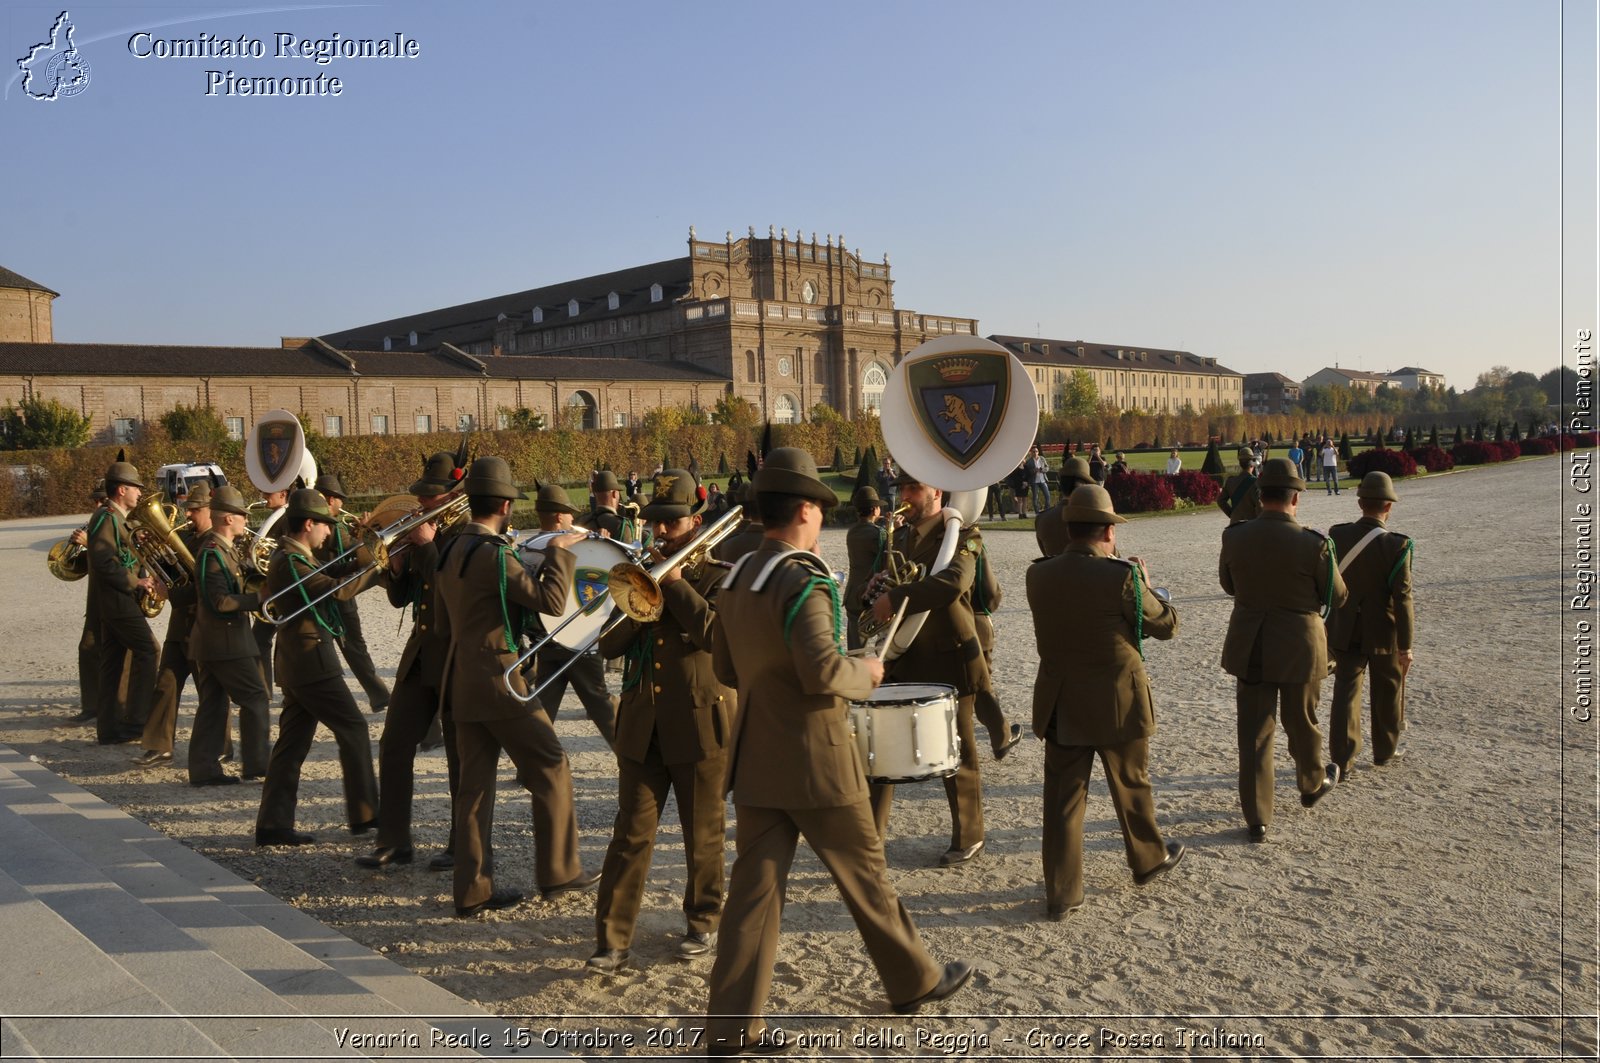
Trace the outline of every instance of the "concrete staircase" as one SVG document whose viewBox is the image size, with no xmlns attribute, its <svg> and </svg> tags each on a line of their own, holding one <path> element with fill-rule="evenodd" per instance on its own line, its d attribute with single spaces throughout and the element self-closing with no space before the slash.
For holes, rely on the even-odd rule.
<svg viewBox="0 0 1600 1063">
<path fill-rule="evenodd" d="M 350 940 L 0 744 L 0 1059 L 105 1060 L 132 1058 L 232 1060 L 530 1057 L 557 1054 L 542 1048 L 505 1049 L 507 1023 Z"/>
</svg>

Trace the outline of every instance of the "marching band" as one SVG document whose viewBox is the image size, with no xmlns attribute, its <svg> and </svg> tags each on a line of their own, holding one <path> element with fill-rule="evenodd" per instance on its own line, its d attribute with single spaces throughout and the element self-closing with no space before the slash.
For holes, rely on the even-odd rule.
<svg viewBox="0 0 1600 1063">
<path fill-rule="evenodd" d="M 361 521 L 343 512 L 344 487 L 310 458 L 297 420 L 280 410 L 262 419 L 246 445 L 251 480 L 274 505 L 269 522 L 249 531 L 251 509 L 235 486 L 198 484 L 178 525 L 126 459 L 111 464 L 90 523 L 50 553 L 51 572 L 66 580 L 88 575 L 88 610 L 79 654 L 84 709 L 102 744 L 141 741 L 143 768 L 172 761 L 178 699 L 191 671 L 200 697 L 187 754 L 188 781 L 199 788 L 263 778 L 256 845 L 312 844 L 294 821 L 300 772 L 320 723 L 338 742 L 349 832 L 376 836 L 357 864 L 374 871 L 413 862 L 414 761 L 432 726 L 442 727 L 452 812 L 449 844 L 428 866 L 453 872 L 458 917 L 520 905 L 524 892 L 495 878 L 491 833 L 499 754 L 507 753 L 532 801 L 537 887 L 545 898 L 598 886 L 593 972 L 627 966 L 667 792 L 679 806 L 687 871 L 679 958 L 716 954 L 710 980 L 711 1054 L 759 1053 L 788 867 L 802 835 L 832 874 L 897 1013 L 953 995 L 972 974 L 966 961 L 935 962 L 888 881 L 884 847 L 895 784 L 941 781 L 953 825 L 939 867 L 959 867 L 983 855 L 985 832 L 975 722 L 984 722 L 996 761 L 1022 738 L 993 693 L 991 613 L 1002 594 L 976 526 L 985 481 L 1031 446 L 1032 386 L 998 354 L 969 339 L 959 350 L 937 340 L 905 358 L 885 394 L 884 435 L 901 465 L 893 514 L 871 485 L 856 489 L 845 580 L 815 553 L 822 521 L 837 499 L 805 451 L 780 447 L 763 456 L 723 513 L 692 469 L 661 469 L 645 505 L 622 501 L 614 474 L 596 476 L 593 511 L 581 516 L 559 485 L 534 485 L 540 532 L 518 538 L 509 529 L 513 504 L 527 498 L 501 457 L 434 453 L 416 482 Z M 1325 537 L 1294 522 L 1300 473 L 1278 458 L 1256 473 L 1241 451 L 1241 472 L 1229 482 L 1219 579 L 1235 603 L 1222 661 L 1238 682 L 1241 805 L 1251 839 L 1264 841 L 1272 816 L 1272 736 L 1280 701 L 1303 803 L 1311 808 L 1347 773 L 1360 743 L 1360 680 L 1372 674 L 1376 763 L 1399 757 L 1405 671 L 1411 662 L 1410 540 L 1385 526 L 1397 494 L 1381 472 L 1361 484 L 1362 519 Z M 1082 828 L 1092 762 L 1102 761 L 1137 885 L 1176 867 L 1185 849 L 1161 836 L 1146 763 L 1154 719 L 1142 642 L 1176 636 L 1179 617 L 1140 559 L 1118 557 L 1112 499 L 1074 458 L 1062 469 L 1062 499 L 1039 517 L 1040 558 L 1025 580 L 1040 658 L 1030 729 L 1046 746 L 1041 850 L 1047 919 L 1061 920 L 1083 904 Z M 599 872 L 581 866 L 572 771 L 552 722 L 569 682 L 617 759 L 617 805 L 609 847 Z M 371 666 L 354 599 L 376 585 L 413 621 L 390 689 Z M 1333 763 L 1325 762 L 1314 707 L 1331 662 L 1337 665 Z M 368 728 L 347 684 L 341 651 L 383 724 L 375 774 Z M 230 702 L 239 706 L 239 776 L 227 772 Z M 159 652 L 147 619 L 167 603 L 174 610 Z M 269 748 L 269 686 L 283 694 L 276 743 Z M 1007 401 L 986 419 L 973 396 L 986 387 Z M 738 858 L 724 871 L 729 794 Z M 622 661 L 619 698 L 607 691 L 605 659 Z M 127 668 L 128 703 L 116 701 Z"/>
</svg>

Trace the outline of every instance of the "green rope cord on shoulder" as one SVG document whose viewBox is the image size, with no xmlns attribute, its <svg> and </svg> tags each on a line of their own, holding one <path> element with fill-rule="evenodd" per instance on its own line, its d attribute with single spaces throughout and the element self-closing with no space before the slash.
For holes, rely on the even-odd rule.
<svg viewBox="0 0 1600 1063">
<path fill-rule="evenodd" d="M 787 612 L 785 619 L 783 632 L 786 646 L 789 642 L 791 628 L 799 612 L 813 588 L 818 585 L 827 585 L 832 607 L 832 629 L 835 648 L 841 656 L 845 655 L 845 650 L 841 641 L 841 633 L 843 629 L 842 603 L 835 580 L 821 576 L 812 576 L 804 586 Z"/>
<path fill-rule="evenodd" d="M 138 558 L 129 547 L 125 545 L 121 522 L 113 510 L 102 508 L 92 519 L 86 535 L 92 537 L 107 517 L 112 520 L 114 537 L 117 543 L 118 559 L 122 567 L 131 570 L 138 566 Z"/>
<path fill-rule="evenodd" d="M 312 606 L 312 602 L 303 580 L 303 575 L 296 567 L 297 560 L 306 566 L 306 575 L 315 572 L 317 566 L 311 561 L 292 551 L 286 551 L 294 586 L 298 589 L 303 603 L 318 626 L 335 639 L 343 638 L 345 633 L 342 622 L 342 618 L 338 617 L 337 602 L 331 598 L 316 606 Z"/>
<path fill-rule="evenodd" d="M 223 617 L 223 614 L 215 606 L 206 590 L 206 575 L 208 567 L 205 560 L 208 555 L 214 555 L 229 587 L 227 593 L 231 595 L 239 593 L 221 550 L 213 544 L 205 549 L 197 560 L 199 596 L 214 616 Z"/>
<path fill-rule="evenodd" d="M 1129 566 L 1134 588 L 1135 610 L 1134 635 L 1136 648 L 1141 659 L 1144 660 L 1143 645 L 1143 589 L 1138 566 Z"/>
<path fill-rule="evenodd" d="M 502 543 L 498 551 L 499 578 L 498 582 L 506 652 L 516 654 L 515 632 L 510 621 L 507 598 L 507 557 L 511 552 L 511 546 Z"/>
<path fill-rule="evenodd" d="M 627 692 L 640 685 L 646 675 L 651 672 L 654 661 L 654 642 L 650 639 L 648 630 L 642 630 L 626 651 L 624 675 L 621 690 Z"/>
<path fill-rule="evenodd" d="M 879 571 L 884 557 L 888 534 L 887 530 L 883 528 L 877 528 L 877 548 L 871 568 L 871 572 L 875 573 Z"/>
<path fill-rule="evenodd" d="M 1337 575 L 1336 558 L 1337 549 L 1331 539 L 1324 539 L 1324 551 L 1327 561 L 1327 571 L 1324 601 L 1320 616 L 1325 619 L 1331 614 L 1332 606 L 1333 586 Z"/>
<path fill-rule="evenodd" d="M 1389 574 L 1387 580 L 1387 586 L 1392 587 L 1395 580 L 1404 567 L 1411 560 L 1415 540 L 1408 539 L 1405 547 Z"/>
</svg>

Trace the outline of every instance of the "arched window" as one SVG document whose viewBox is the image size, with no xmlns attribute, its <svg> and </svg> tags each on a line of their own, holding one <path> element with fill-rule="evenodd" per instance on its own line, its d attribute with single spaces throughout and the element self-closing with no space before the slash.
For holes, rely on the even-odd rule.
<svg viewBox="0 0 1600 1063">
<path fill-rule="evenodd" d="M 542 307 L 535 306 L 531 312 L 531 322 L 535 324 L 543 323 L 544 318 Z"/>
<path fill-rule="evenodd" d="M 619 294 L 615 291 L 611 291 L 608 295 L 608 310 L 614 310 L 618 309 L 620 301 Z"/>
<path fill-rule="evenodd" d="M 418 341 L 418 333 L 412 330 L 409 334 L 409 346 L 416 346 Z"/>
<path fill-rule="evenodd" d="M 773 422 L 777 424 L 790 424 L 795 422 L 796 416 L 796 406 L 794 400 L 789 395 L 779 395 L 774 404 Z"/>
<path fill-rule="evenodd" d="M 873 362 L 863 371 L 861 383 L 861 394 L 862 408 L 876 413 L 880 407 L 887 380 L 887 371 L 879 362 Z"/>
<path fill-rule="evenodd" d="M 583 430 L 592 430 L 598 427 L 597 407 L 594 397 L 586 392 L 577 390 L 569 399 L 567 404 L 573 427 Z"/>
<path fill-rule="evenodd" d="M 568 305 L 568 313 L 569 317 L 576 317 L 579 313 L 579 302 L 575 299 L 570 299 Z"/>
<path fill-rule="evenodd" d="M 662 286 L 658 283 L 653 283 L 650 289 L 650 301 L 653 303 L 662 301 L 663 296 L 663 291 Z"/>
<path fill-rule="evenodd" d="M 752 350 L 746 350 L 745 355 L 747 382 L 756 382 L 758 378 L 757 362 L 756 353 Z"/>
</svg>

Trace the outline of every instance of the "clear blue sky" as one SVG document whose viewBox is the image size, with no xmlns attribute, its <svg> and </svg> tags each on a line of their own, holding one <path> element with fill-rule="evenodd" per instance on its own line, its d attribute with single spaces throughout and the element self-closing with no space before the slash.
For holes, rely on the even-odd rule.
<svg viewBox="0 0 1600 1063">
<path fill-rule="evenodd" d="M 1558 363 L 1560 4 L 1533 0 L 1375 0 L 1329 4 L 1253 2 L 663 2 L 608 3 L 100 4 L 69 7 L 92 83 L 80 95 L 46 104 L 23 97 L 14 61 L 46 36 L 61 6 L 8 2 L 2 15 L 9 80 L 1 107 L 11 162 L 0 220 L 0 264 L 56 289 L 55 337 L 62 341 L 264 344 L 682 254 L 689 224 L 706 236 L 770 225 L 839 235 L 871 258 L 890 252 L 902 307 L 979 318 L 980 330 L 1193 349 L 1241 372 L 1276 370 L 1300 378 L 1330 363 L 1374 370 L 1421 364 L 1463 387 L 1495 363 L 1542 372 Z M 421 45 L 417 60 L 273 59 L 277 31 L 308 37 L 409 35 Z M 135 59 L 127 39 L 141 29 L 161 38 L 247 35 L 265 40 L 266 59 Z M 339 76 L 340 98 L 207 98 L 208 68 L 255 76 Z M 1568 64 L 1568 84 L 1594 77 Z"/>
</svg>

